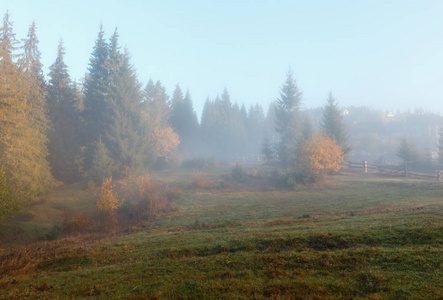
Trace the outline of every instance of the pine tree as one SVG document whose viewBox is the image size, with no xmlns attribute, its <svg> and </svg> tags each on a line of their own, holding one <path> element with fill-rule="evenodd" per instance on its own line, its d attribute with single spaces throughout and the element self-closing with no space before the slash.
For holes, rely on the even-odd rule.
<svg viewBox="0 0 443 300">
<path fill-rule="evenodd" d="M 300 127 L 298 118 L 299 116 L 299 111 L 302 98 L 302 93 L 300 92 L 294 79 L 291 70 L 287 74 L 287 78 L 280 91 L 280 98 L 277 98 L 275 110 L 275 130 L 280 136 L 281 141 L 279 152 L 280 158 L 285 166 L 288 166 L 292 164 L 296 161 L 297 147 L 297 140 L 300 136 L 299 127 Z"/>
<path fill-rule="evenodd" d="M 193 106 L 189 91 L 187 91 L 185 97 L 184 97 L 179 85 L 177 84 L 172 96 L 171 103 L 171 110 L 170 123 L 174 131 L 179 135 L 180 141 L 179 151 L 184 155 L 187 155 L 191 150 L 196 142 L 196 140 L 198 129 L 198 121 L 197 116 L 193 108 Z"/>
<path fill-rule="evenodd" d="M 345 126 L 342 121 L 342 115 L 340 111 L 339 107 L 336 101 L 331 92 L 328 97 L 326 106 L 324 107 L 321 122 L 321 128 L 322 132 L 328 136 L 336 141 L 336 142 L 341 148 L 345 156 L 350 152 L 352 148 L 348 143 L 348 135 L 347 130 Z"/>
<path fill-rule="evenodd" d="M 27 38 L 24 42 L 24 54 L 19 63 L 23 73 L 23 80 L 24 94 L 26 98 L 26 130 L 27 134 L 26 139 L 27 143 L 22 146 L 24 150 L 22 163 L 20 167 L 29 178 L 29 189 L 32 193 L 37 194 L 47 192 L 53 186 L 53 179 L 48 160 L 49 151 L 47 146 L 48 142 L 49 121 L 45 95 L 45 85 L 40 58 L 40 53 L 38 49 L 38 40 L 36 34 L 36 26 L 34 21 L 29 29 Z"/>
<path fill-rule="evenodd" d="M 114 160 L 110 157 L 110 152 L 102 141 L 101 138 L 95 145 L 94 149 L 94 153 L 92 162 L 92 166 L 88 172 L 89 178 L 93 180 L 95 184 L 100 185 L 102 184 L 104 178 L 111 178 L 115 171 L 116 165 Z"/>
<path fill-rule="evenodd" d="M 396 154 L 404 163 L 406 167 L 411 163 L 414 162 L 418 161 L 419 157 L 418 152 L 415 145 L 413 143 L 409 142 L 407 138 L 403 137 L 398 148 L 396 152 Z"/>
<path fill-rule="evenodd" d="M 58 179 L 65 182 L 72 182 L 76 181 L 80 178 L 79 167 L 76 163 L 78 155 L 80 155 L 80 133 L 81 123 L 79 107 L 80 107 L 78 91 L 76 91 L 68 73 L 67 67 L 64 61 L 64 49 L 63 44 L 60 40 L 56 61 L 50 67 L 49 80 L 49 84 L 47 88 L 47 97 L 51 126 L 52 129 L 49 135 L 50 139 L 49 146 L 50 154 L 49 159 L 53 175 Z"/>
<path fill-rule="evenodd" d="M 255 155 L 260 153 L 260 144 L 263 140 L 265 138 L 264 131 L 265 118 L 263 110 L 261 106 L 257 103 L 256 105 L 252 105 L 250 106 L 247 120 L 246 124 L 248 145 L 248 152 Z"/>
<path fill-rule="evenodd" d="M 31 133 L 27 116 L 29 109 L 26 99 L 26 89 L 23 72 L 19 67 L 17 60 L 21 60 L 17 54 L 18 43 L 13 32 L 12 23 L 9 19 L 9 14 L 6 13 L 3 20 L 3 24 L 0 30 L 0 162 L 3 166 L 6 173 L 15 189 L 26 192 L 32 196 L 40 191 L 34 189 L 33 179 L 26 169 L 29 165 L 29 160 L 30 156 L 28 142 Z"/>
<path fill-rule="evenodd" d="M 184 126 L 187 128 L 187 132 L 186 136 L 189 136 L 190 139 L 194 138 L 197 134 L 198 129 L 199 125 L 198 118 L 193 106 L 193 104 L 191 96 L 188 89 L 185 95 L 183 105 L 184 118 L 186 121 L 187 126 Z"/>
<path fill-rule="evenodd" d="M 26 179 L 22 179 L 19 169 L 21 162 L 21 145 L 23 145 L 23 137 L 22 132 L 24 124 L 25 103 L 23 100 L 21 81 L 21 74 L 16 62 L 16 51 L 18 47 L 8 13 L 6 13 L 3 19 L 2 27 L 0 29 L 0 221 L 20 209 L 22 200 L 26 199 Z"/>
<path fill-rule="evenodd" d="M 262 145 L 261 153 L 264 158 L 264 160 L 268 162 L 274 159 L 274 155 L 273 146 L 271 143 L 269 138 L 265 138 Z"/>
<path fill-rule="evenodd" d="M 182 137 L 184 133 L 180 131 L 183 130 L 184 117 L 183 116 L 183 109 L 184 97 L 181 89 L 179 85 L 180 84 L 177 84 L 173 92 L 171 100 L 170 125 L 174 128 L 174 130 Z"/>
<path fill-rule="evenodd" d="M 122 54 L 119 49 L 118 40 L 118 34 L 116 30 L 111 38 L 108 65 L 110 79 L 110 83 L 108 93 L 106 100 L 108 108 L 107 113 L 107 119 L 109 123 L 105 138 L 105 145 L 110 150 L 111 156 L 118 164 L 117 176 L 121 176 L 126 169 L 136 171 L 140 171 L 144 168 L 148 155 L 150 139 L 148 126 L 144 121 L 142 109 L 142 96 L 140 83 L 138 81 L 133 67 L 130 62 L 129 54 L 126 52 Z"/>
<path fill-rule="evenodd" d="M 106 96 L 107 98 L 110 83 L 109 72 L 110 65 L 108 61 L 109 57 L 109 47 L 104 36 L 103 26 L 101 25 L 90 59 L 88 70 L 84 84 L 84 105 L 83 118 L 85 122 L 84 140 L 82 144 L 91 146 L 97 142 L 100 138 L 104 136 L 107 129 L 107 122 L 110 121 L 105 118 L 107 107 Z M 90 160 L 90 156 L 87 160 Z"/>
<path fill-rule="evenodd" d="M 3 23 L 0 29 L 0 119 L 1 123 L 0 130 L 0 150 L 1 160 L 8 172 L 12 172 L 17 163 L 15 161 L 15 144 L 14 137 L 18 135 L 18 130 L 21 123 L 22 114 L 25 108 L 22 93 L 20 71 L 16 63 L 16 52 L 18 43 L 13 32 L 12 24 L 9 20 L 9 15 L 7 12 L 3 19 Z"/>
<path fill-rule="evenodd" d="M 171 111 L 169 105 L 169 98 L 166 92 L 166 90 L 162 85 L 160 81 L 157 81 L 155 85 L 151 79 L 150 79 L 144 90 L 144 110 L 146 111 L 151 123 L 154 127 L 164 128 L 169 126 Z"/>
</svg>

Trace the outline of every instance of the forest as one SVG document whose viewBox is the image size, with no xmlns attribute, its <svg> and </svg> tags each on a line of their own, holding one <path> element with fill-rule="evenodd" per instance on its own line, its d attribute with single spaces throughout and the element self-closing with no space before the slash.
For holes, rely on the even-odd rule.
<svg viewBox="0 0 443 300">
<path fill-rule="evenodd" d="M 366 107 L 341 107 L 330 92 L 323 108 L 303 109 L 302 94 L 291 71 L 287 71 L 287 79 L 280 88 L 280 93 L 267 109 L 258 104 L 246 108 L 244 104 L 233 103 L 226 88 L 214 99 L 206 99 L 200 121 L 194 109 L 190 91 L 183 92 L 178 82 L 170 96 L 160 81 L 149 79 L 145 85 L 137 78 L 135 66 L 131 64 L 129 51 L 120 49 L 118 29 L 108 39 L 100 26 L 84 79 L 80 82 L 70 79 L 68 67 L 64 61 L 65 49 L 61 40 L 58 46 L 57 56 L 45 76 L 41 62 L 35 23 L 30 25 L 27 37 L 20 42 L 13 30 L 10 15 L 6 12 L 0 32 L 1 112 L 0 175 L 3 195 L 2 218 L 22 207 L 24 203 L 51 190 L 57 182 L 68 183 L 86 181 L 99 186 L 105 178 L 121 179 L 130 174 L 141 175 L 157 169 L 171 169 L 207 158 L 220 161 L 244 163 L 253 162 L 280 162 L 282 167 L 292 169 L 298 164 L 304 143 L 316 132 L 330 138 L 339 146 L 344 159 L 392 164 L 399 160 L 430 165 L 443 161 L 438 139 L 442 135 L 443 117 L 418 109 L 412 113 L 397 113 L 376 111 Z M 407 153 L 407 158 L 397 154 L 401 145 Z"/>
<path fill-rule="evenodd" d="M 84 78 L 79 81 L 72 79 L 64 59 L 67 50 L 61 40 L 48 74 L 44 74 L 35 21 L 30 26 L 26 38 L 20 40 L 15 34 L 10 14 L 6 12 L 0 30 L 0 299 L 47 299 L 76 298 L 113 299 L 404 299 L 441 299 L 443 290 L 441 173 L 434 174 L 443 168 L 443 116 L 420 108 L 405 112 L 383 111 L 364 106 L 341 106 L 332 92 L 326 95 L 322 107 L 310 108 L 290 68 L 286 73 L 286 80 L 276 87 L 275 97 L 267 108 L 260 103 L 248 106 L 233 101 L 227 87 L 214 98 L 206 98 L 201 114 L 195 111 L 191 91 L 182 89 L 178 82 L 173 90 L 168 92 L 159 79 L 138 78 L 136 68 L 150 68 L 132 65 L 129 50 L 121 47 L 117 28 L 109 37 L 100 25 Z M 407 176 L 408 170 L 433 174 L 425 179 Z M 402 172 L 383 173 L 384 168 L 395 168 Z"/>
</svg>

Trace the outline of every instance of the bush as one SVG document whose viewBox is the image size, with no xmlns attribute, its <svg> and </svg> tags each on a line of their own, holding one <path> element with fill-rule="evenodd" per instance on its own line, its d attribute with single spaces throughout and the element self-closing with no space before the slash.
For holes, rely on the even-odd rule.
<svg viewBox="0 0 443 300">
<path fill-rule="evenodd" d="M 67 211 L 63 212 L 63 228 L 66 233 L 85 232 L 89 230 L 90 228 L 91 222 L 89 216 L 85 213 L 78 213 L 72 217 L 70 217 Z"/>
<path fill-rule="evenodd" d="M 164 185 L 151 181 L 149 175 L 143 175 L 141 176 L 128 178 L 119 182 L 119 192 L 125 194 L 127 200 L 124 208 L 128 211 L 129 215 L 138 219 L 145 217 L 159 216 L 159 215 L 172 209 L 172 202 L 183 194 L 182 189 L 171 189 L 168 185 Z"/>
<path fill-rule="evenodd" d="M 62 232 L 62 228 L 58 225 L 53 225 L 45 235 L 46 240 L 55 240 L 59 238 L 61 236 Z"/>
<path fill-rule="evenodd" d="M 241 165 L 237 163 L 231 172 L 231 175 L 232 179 L 238 182 L 243 182 L 247 179 L 248 175 Z"/>
<path fill-rule="evenodd" d="M 322 134 L 312 135 L 312 137 L 304 142 L 301 148 L 299 161 L 301 169 L 298 173 L 298 181 L 305 183 L 314 182 L 321 180 L 328 174 L 336 172 L 340 169 L 340 164 L 344 162 L 343 157 L 343 152 L 334 140 Z"/>
<path fill-rule="evenodd" d="M 198 157 L 196 158 L 190 159 L 185 161 L 182 163 L 182 167 L 188 169 L 197 169 L 202 170 L 209 169 L 215 167 L 215 160 L 212 158 L 206 158 Z"/>
<path fill-rule="evenodd" d="M 125 199 L 118 199 L 114 193 L 113 188 L 115 187 L 112 182 L 112 178 L 105 178 L 102 185 L 96 204 L 97 209 L 105 213 L 109 216 L 114 216 L 116 211 L 123 203 Z"/>
<path fill-rule="evenodd" d="M 213 187 L 207 176 L 207 174 L 200 170 L 194 170 L 191 180 L 190 185 L 191 188 L 202 188 L 204 189 Z"/>
</svg>

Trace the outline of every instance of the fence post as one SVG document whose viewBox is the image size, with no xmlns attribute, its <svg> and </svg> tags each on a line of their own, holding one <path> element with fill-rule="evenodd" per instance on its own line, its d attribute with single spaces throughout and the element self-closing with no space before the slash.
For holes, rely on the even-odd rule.
<svg viewBox="0 0 443 300">
<path fill-rule="evenodd" d="M 364 173 L 367 173 L 368 171 L 368 166 L 367 161 L 364 161 Z"/>
</svg>

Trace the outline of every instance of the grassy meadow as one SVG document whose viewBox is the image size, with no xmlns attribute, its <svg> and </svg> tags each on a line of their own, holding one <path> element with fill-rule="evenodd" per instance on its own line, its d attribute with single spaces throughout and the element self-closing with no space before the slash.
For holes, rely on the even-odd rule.
<svg viewBox="0 0 443 300">
<path fill-rule="evenodd" d="M 72 234 L 59 233 L 63 211 L 94 213 L 93 191 L 82 184 L 60 186 L 51 194 L 18 214 L 15 218 L 0 226 L 0 299 L 70 299 L 81 298 L 102 299 L 314 299 L 443 299 L 443 183 L 406 178 L 381 177 L 344 171 L 321 184 L 284 188 L 277 186 L 269 175 L 272 171 L 258 165 L 248 171 L 255 176 L 248 176 L 242 184 L 228 179 L 232 166 L 197 174 L 207 182 L 199 186 L 195 184 L 196 176 L 192 171 L 180 169 L 172 173 L 166 172 L 151 175 L 152 180 L 161 181 L 182 190 L 182 194 L 173 204 L 173 210 L 138 224 L 123 225 L 101 234 L 87 232 Z"/>
</svg>

